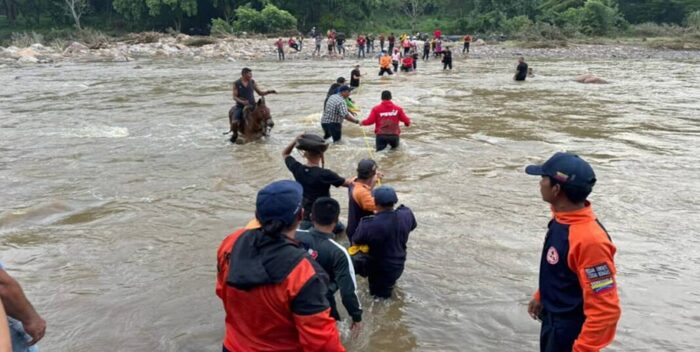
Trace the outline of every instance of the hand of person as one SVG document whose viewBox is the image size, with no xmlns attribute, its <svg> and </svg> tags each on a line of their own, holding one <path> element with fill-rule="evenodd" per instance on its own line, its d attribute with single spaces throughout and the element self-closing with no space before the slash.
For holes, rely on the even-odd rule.
<svg viewBox="0 0 700 352">
<path fill-rule="evenodd" d="M 363 326 L 361 322 L 353 322 L 350 328 L 351 334 L 351 338 L 354 339 L 358 338 L 362 330 L 362 326 Z"/>
<path fill-rule="evenodd" d="M 276 90 L 269 90 L 268 93 L 271 94 L 276 94 L 277 93 Z"/>
<path fill-rule="evenodd" d="M 241 103 L 245 106 L 249 106 L 250 105 L 248 100 L 246 99 L 242 99 Z"/>
<path fill-rule="evenodd" d="M 44 336 L 46 328 L 46 323 L 44 319 L 37 315 L 34 319 L 23 325 L 25 332 L 33 338 L 28 344 L 30 346 L 34 345 L 41 340 Z"/>
<path fill-rule="evenodd" d="M 528 306 L 528 314 L 535 320 L 539 320 L 539 316 L 542 310 L 542 306 L 541 303 L 533 298 L 529 303 Z"/>
<path fill-rule="evenodd" d="M 376 173 L 377 178 L 381 179 L 382 178 L 385 176 L 383 173 L 384 172 L 378 171 Z"/>
</svg>

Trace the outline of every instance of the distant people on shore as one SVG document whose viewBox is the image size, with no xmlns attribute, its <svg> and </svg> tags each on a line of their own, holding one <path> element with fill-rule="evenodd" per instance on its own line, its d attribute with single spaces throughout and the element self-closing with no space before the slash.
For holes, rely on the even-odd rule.
<svg viewBox="0 0 700 352">
<path fill-rule="evenodd" d="M 301 50 L 298 43 L 297 43 L 293 37 L 290 37 L 288 40 L 288 46 L 291 48 L 295 49 L 297 52 Z"/>
<path fill-rule="evenodd" d="M 524 56 L 523 58 L 522 56 L 518 58 L 518 64 L 516 68 L 516 72 L 514 78 L 515 81 L 525 81 L 528 74 L 528 65 L 525 61 Z"/>
<path fill-rule="evenodd" d="M 278 60 L 282 61 L 285 60 L 284 46 L 284 42 L 282 38 L 279 38 L 275 43 L 275 45 L 277 49 L 278 56 Z"/>
<path fill-rule="evenodd" d="M 470 45 L 472 41 L 472 36 L 468 34 L 464 36 L 463 41 L 463 45 L 462 54 L 464 54 L 466 52 L 468 54 L 470 50 Z"/>
</svg>

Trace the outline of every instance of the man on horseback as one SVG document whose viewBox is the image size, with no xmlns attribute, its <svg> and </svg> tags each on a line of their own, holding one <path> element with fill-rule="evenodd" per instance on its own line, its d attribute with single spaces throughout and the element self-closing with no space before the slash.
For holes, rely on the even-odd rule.
<svg viewBox="0 0 700 352">
<path fill-rule="evenodd" d="M 257 87 L 256 83 L 252 78 L 252 70 L 246 67 L 242 69 L 241 78 L 234 82 L 232 93 L 233 99 L 236 103 L 234 110 L 233 116 L 230 115 L 232 130 L 234 123 L 241 125 L 245 123 L 245 116 L 248 112 L 253 110 L 255 106 L 255 99 L 254 92 L 257 92 L 260 96 L 264 96 L 268 94 L 273 94 L 277 92 L 273 90 L 262 91 Z"/>
</svg>

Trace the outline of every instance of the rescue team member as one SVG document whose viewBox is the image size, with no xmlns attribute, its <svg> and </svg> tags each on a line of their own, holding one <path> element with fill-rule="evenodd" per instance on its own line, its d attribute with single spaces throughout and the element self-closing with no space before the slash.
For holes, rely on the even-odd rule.
<svg viewBox="0 0 700 352">
<path fill-rule="evenodd" d="M 326 298 L 328 299 L 331 309 L 331 316 L 336 320 L 341 320 L 334 298 L 335 293 L 339 290 L 341 294 L 342 302 L 352 319 L 351 331 L 354 336 L 358 336 L 362 326 L 362 311 L 359 299 L 357 295 L 357 285 L 352 261 L 346 249 L 341 245 L 333 240 L 333 231 L 339 221 L 340 207 L 336 200 L 326 197 L 321 197 L 314 202 L 312 210 L 313 227 L 309 230 L 299 230 L 296 234 L 296 239 L 301 242 L 311 256 L 317 261 L 330 277 Z"/>
<path fill-rule="evenodd" d="M 350 243 L 352 243 L 353 236 L 361 218 L 374 214 L 376 207 L 371 193 L 378 179 L 381 175 L 377 170 L 377 165 L 375 161 L 371 159 L 363 159 L 358 164 L 356 178 L 349 187 L 348 193 L 349 197 L 348 220 L 346 234 Z"/>
<path fill-rule="evenodd" d="M 394 74 L 391 68 L 392 63 L 392 59 L 390 55 L 385 51 L 383 51 L 381 56 L 379 60 L 380 67 L 379 76 L 383 76 L 385 72 L 390 75 Z"/>
<path fill-rule="evenodd" d="M 353 243 L 357 245 L 365 244 L 369 246 L 369 254 L 371 258 L 368 278 L 370 294 L 380 298 L 390 298 L 396 282 L 403 272 L 406 258 L 406 246 L 410 232 L 417 227 L 416 219 L 410 208 L 401 205 L 395 210 L 394 205 L 399 201 L 393 188 L 386 186 L 381 186 L 372 191 L 377 211 L 375 215 L 362 218 L 353 237 Z"/>
<path fill-rule="evenodd" d="M 332 138 L 334 143 L 340 141 L 342 137 L 342 123 L 344 119 L 354 123 L 359 124 L 359 120 L 352 116 L 348 109 L 345 99 L 347 99 L 350 95 L 352 88 L 348 86 L 342 86 L 338 88 L 338 93 L 329 97 L 325 106 L 321 121 L 321 125 L 324 132 L 324 139 Z"/>
<path fill-rule="evenodd" d="M 342 186 L 347 187 L 352 183 L 352 179 L 346 179 L 331 170 L 324 168 L 324 154 L 328 147 L 328 143 L 321 137 L 310 133 L 297 136 L 282 152 L 282 156 L 287 167 L 292 174 L 295 180 L 303 186 L 303 197 L 302 204 L 304 211 L 303 221 L 300 225 L 300 229 L 307 229 L 312 227 L 311 215 L 314 202 L 321 197 L 330 197 L 330 186 L 338 187 Z M 291 154 L 295 147 L 301 151 L 306 162 L 303 164 L 296 160 Z M 335 229 L 334 233 L 340 233 L 344 228 L 341 223 L 338 229 Z"/>
<path fill-rule="evenodd" d="M 285 180 L 271 183 L 258 192 L 256 203 L 256 216 L 263 228 L 252 230 L 240 229 L 225 238 L 217 252 L 217 278 L 216 293 L 222 300 L 225 312 L 225 336 L 222 351 L 256 351 L 263 350 L 286 351 L 346 351 L 341 344 L 335 322 L 330 316 L 330 308 L 325 295 L 328 277 L 321 268 L 294 239 L 295 232 L 303 216 L 302 199 L 302 186 L 293 181 Z"/>
<path fill-rule="evenodd" d="M 541 319 L 540 349 L 544 352 L 570 351 L 579 352 L 598 351 L 612 342 L 621 313 L 615 278 L 616 271 L 613 257 L 616 251 L 610 237 L 593 212 L 590 202 L 586 200 L 596 182 L 594 171 L 588 163 L 576 155 L 565 153 L 556 153 L 542 165 L 530 165 L 525 170 L 527 174 L 541 176 L 540 189 L 543 200 L 551 204 L 553 215 L 544 243 L 540 264 L 539 289 L 529 303 L 528 312 L 533 319 Z"/>
<path fill-rule="evenodd" d="M 399 122 L 403 122 L 406 127 L 410 126 L 411 122 L 404 112 L 402 108 L 396 105 L 391 101 L 392 96 L 390 91 L 386 90 L 381 93 L 382 102 L 374 107 L 367 118 L 359 124 L 365 126 L 375 124 L 375 135 L 376 151 L 384 150 L 389 144 L 392 149 L 397 148 L 399 144 L 400 129 Z"/>
<path fill-rule="evenodd" d="M 401 62 L 401 71 L 404 72 L 409 72 L 413 71 L 413 63 L 414 63 L 412 55 L 408 55 L 404 57 L 403 58 Z"/>
<path fill-rule="evenodd" d="M 32 352 L 37 350 L 36 343 L 40 341 L 44 336 L 46 329 L 46 322 L 36 311 L 24 293 L 23 289 L 17 281 L 5 271 L 4 265 L 0 262 L 0 303 L 3 307 L 8 319 L 1 320 L 0 322 L 9 334 L 10 340 L 1 340 L 0 346 L 6 342 L 11 343 L 12 351 Z"/>
<path fill-rule="evenodd" d="M 261 96 L 265 96 L 269 94 L 275 94 L 276 90 L 261 91 L 257 86 L 255 81 L 253 78 L 252 70 L 246 67 L 241 70 L 241 78 L 237 80 L 233 83 L 232 96 L 236 104 L 233 108 L 234 109 L 233 118 L 235 118 L 238 123 L 244 123 L 244 111 L 252 110 L 255 104 L 255 99 L 254 92 L 257 92 Z"/>
</svg>

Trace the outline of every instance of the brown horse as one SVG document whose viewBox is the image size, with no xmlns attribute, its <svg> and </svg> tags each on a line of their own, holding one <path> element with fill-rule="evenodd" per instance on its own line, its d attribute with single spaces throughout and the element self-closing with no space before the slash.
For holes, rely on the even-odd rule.
<svg viewBox="0 0 700 352">
<path fill-rule="evenodd" d="M 266 106 L 264 97 L 261 97 L 253 107 L 245 107 L 243 111 L 243 123 L 239 123 L 235 118 L 235 110 L 236 106 L 232 107 L 229 111 L 230 130 L 224 134 L 232 133 L 230 140 L 233 144 L 236 142 L 239 133 L 242 134 L 246 141 L 249 141 L 255 138 L 259 138 L 263 136 L 268 136 L 274 124 L 268 107 Z"/>
</svg>

